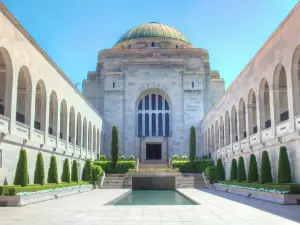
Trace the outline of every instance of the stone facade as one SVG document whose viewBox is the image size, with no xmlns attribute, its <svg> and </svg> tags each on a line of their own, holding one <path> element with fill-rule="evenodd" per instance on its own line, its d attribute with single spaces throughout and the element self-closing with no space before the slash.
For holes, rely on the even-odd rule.
<svg viewBox="0 0 300 225">
<path fill-rule="evenodd" d="M 103 116 L 105 125 L 103 136 L 103 151 L 106 155 L 110 155 L 111 131 L 113 125 L 118 126 L 120 139 L 120 153 L 126 156 L 133 155 L 140 159 L 141 150 L 145 151 L 141 144 L 150 141 L 152 124 L 150 119 L 150 137 L 144 133 L 139 138 L 138 131 L 138 105 L 143 95 L 150 94 L 158 94 L 168 101 L 170 109 L 170 128 L 169 136 L 163 138 L 167 143 L 167 159 L 174 154 L 184 155 L 189 153 L 189 129 L 194 124 L 199 135 L 200 131 L 200 122 L 204 115 L 224 92 L 224 82 L 215 70 L 211 74 L 208 54 L 206 50 L 195 48 L 184 42 L 172 39 L 158 38 L 139 38 L 119 43 L 111 49 L 99 51 L 96 72 L 89 72 L 87 80 L 83 80 L 83 94 Z M 202 157 L 201 138 L 198 134 L 197 145 L 197 155 Z M 162 135 L 155 134 L 154 136 L 166 136 L 164 131 Z M 142 156 L 146 154 L 143 151 Z"/>
</svg>

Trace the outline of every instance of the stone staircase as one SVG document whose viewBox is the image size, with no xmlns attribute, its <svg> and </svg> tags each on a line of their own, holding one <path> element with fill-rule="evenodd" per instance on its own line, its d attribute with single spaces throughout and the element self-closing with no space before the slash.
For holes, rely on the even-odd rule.
<svg viewBox="0 0 300 225">
<path fill-rule="evenodd" d="M 103 184 L 101 188 L 104 189 L 117 189 L 124 188 L 125 184 L 125 174 L 106 174 Z"/>
<path fill-rule="evenodd" d="M 182 179 L 181 183 L 180 188 L 195 188 L 197 189 L 202 188 L 206 188 L 206 187 L 202 174 L 182 174 Z"/>
<path fill-rule="evenodd" d="M 163 160 L 146 160 L 142 162 L 141 162 L 138 167 L 139 169 L 152 168 L 167 168 L 170 166 Z"/>
</svg>

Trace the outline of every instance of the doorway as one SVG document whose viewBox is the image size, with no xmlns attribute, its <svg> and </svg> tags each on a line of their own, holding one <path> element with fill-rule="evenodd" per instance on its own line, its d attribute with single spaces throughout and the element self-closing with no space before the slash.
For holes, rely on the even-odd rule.
<svg viewBox="0 0 300 225">
<path fill-rule="evenodd" d="M 162 158 L 162 152 L 161 143 L 146 143 L 146 160 L 161 160 Z"/>
</svg>

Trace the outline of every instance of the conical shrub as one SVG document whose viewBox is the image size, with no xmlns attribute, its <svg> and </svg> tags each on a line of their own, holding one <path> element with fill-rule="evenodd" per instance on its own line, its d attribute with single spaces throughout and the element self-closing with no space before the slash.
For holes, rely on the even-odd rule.
<svg viewBox="0 0 300 225">
<path fill-rule="evenodd" d="M 76 160 L 73 160 L 72 165 L 71 180 L 71 181 L 76 182 L 80 181 L 79 180 L 78 175 L 78 165 Z"/>
<path fill-rule="evenodd" d="M 83 174 L 82 179 L 84 181 L 91 181 L 92 179 L 92 165 L 90 160 L 86 160 L 85 165 L 83 170 Z"/>
<path fill-rule="evenodd" d="M 225 171 L 222 163 L 222 159 L 220 157 L 217 161 L 216 177 L 218 181 L 224 181 L 225 179 Z"/>
<path fill-rule="evenodd" d="M 258 170 L 256 158 L 254 154 L 251 154 L 249 163 L 248 178 L 248 182 L 257 182 L 259 181 Z"/>
<path fill-rule="evenodd" d="M 190 161 L 194 161 L 196 158 L 196 133 L 195 126 L 192 126 L 190 129 L 190 136 L 189 157 Z"/>
<path fill-rule="evenodd" d="M 230 179 L 230 180 L 234 181 L 232 180 L 237 180 L 237 162 L 235 158 L 234 158 L 231 163 Z"/>
<path fill-rule="evenodd" d="M 238 165 L 238 169 L 237 178 L 239 182 L 246 181 L 246 174 L 244 160 L 242 156 L 239 157 Z"/>
<path fill-rule="evenodd" d="M 292 182 L 291 171 L 290 165 L 288 157 L 287 150 L 285 146 L 281 146 L 280 149 L 279 159 L 278 164 L 278 182 L 281 183 L 290 183 Z"/>
<path fill-rule="evenodd" d="M 58 183 L 58 178 L 57 165 L 56 158 L 55 156 L 51 156 L 50 160 L 50 164 L 48 172 L 48 180 L 47 178 L 48 183 Z"/>
<path fill-rule="evenodd" d="M 34 184 L 39 184 L 43 185 L 45 182 L 45 177 L 44 164 L 43 157 L 41 152 L 40 151 L 37 155 L 35 171 L 34 176 Z"/>
<path fill-rule="evenodd" d="M 27 153 L 25 149 L 21 149 L 19 155 L 19 157 L 16 170 L 14 182 L 14 185 L 20 185 L 24 187 L 27 186 L 28 182 L 28 177 L 27 160 Z"/>
<path fill-rule="evenodd" d="M 118 161 L 119 155 L 119 143 L 118 128 L 115 126 L 113 126 L 112 129 L 112 133 L 111 150 L 111 159 L 113 168 L 115 168 Z"/>
<path fill-rule="evenodd" d="M 260 179 L 261 179 L 260 181 L 261 183 L 265 183 L 272 182 L 273 181 L 272 176 L 271 170 L 271 166 L 269 158 L 268 153 L 267 151 L 263 151 L 262 154 L 261 166 Z"/>
<path fill-rule="evenodd" d="M 63 168 L 62 176 L 61 178 L 62 182 L 65 182 L 69 183 L 70 181 L 70 174 L 69 161 L 67 157 L 64 161 Z"/>
</svg>

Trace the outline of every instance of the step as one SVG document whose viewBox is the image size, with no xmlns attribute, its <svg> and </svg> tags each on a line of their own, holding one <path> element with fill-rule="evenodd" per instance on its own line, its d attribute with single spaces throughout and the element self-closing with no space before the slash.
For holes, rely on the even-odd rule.
<svg viewBox="0 0 300 225">
<path fill-rule="evenodd" d="M 166 164 L 139 164 L 139 168 L 141 169 L 150 168 L 168 168 L 168 165 Z"/>
<path fill-rule="evenodd" d="M 106 173 L 105 176 L 105 178 L 112 177 L 124 177 L 127 175 L 125 174 L 110 174 Z"/>
</svg>

